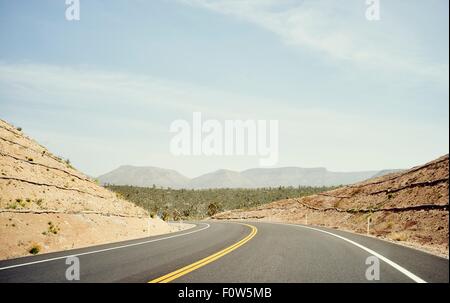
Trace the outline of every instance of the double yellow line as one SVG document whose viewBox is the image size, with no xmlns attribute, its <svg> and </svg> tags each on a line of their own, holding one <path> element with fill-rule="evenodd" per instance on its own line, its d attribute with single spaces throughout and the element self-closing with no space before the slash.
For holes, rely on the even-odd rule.
<svg viewBox="0 0 450 303">
<path fill-rule="evenodd" d="M 254 226 L 242 223 L 238 223 L 248 227 L 251 229 L 251 233 L 244 238 L 238 242 L 216 253 L 184 267 L 148 282 L 149 283 L 167 283 L 172 281 L 195 270 L 208 264 L 224 256 L 234 250 L 240 247 L 252 239 L 257 233 L 257 228 Z"/>
</svg>

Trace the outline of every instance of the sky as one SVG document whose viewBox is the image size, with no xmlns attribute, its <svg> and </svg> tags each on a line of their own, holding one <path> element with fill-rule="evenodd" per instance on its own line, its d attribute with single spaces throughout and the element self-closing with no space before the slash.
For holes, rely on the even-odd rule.
<svg viewBox="0 0 450 303">
<path fill-rule="evenodd" d="M 279 120 L 279 161 L 275 166 L 325 167 L 333 171 L 350 171 L 406 168 L 425 163 L 447 153 L 449 149 L 449 2 L 445 0 L 380 0 L 380 21 L 366 20 L 366 0 L 107 0 L 80 0 L 80 21 L 67 21 L 65 0 L 18 1 L 0 0 L 0 118 L 15 125 L 59 156 L 70 159 L 74 166 L 94 177 L 124 165 L 154 166 L 174 169 L 191 178 L 218 169 L 243 170 L 259 166 L 259 156 L 174 156 L 169 147 L 173 135 L 169 130 L 171 123 L 179 119 L 192 121 L 194 112 L 201 112 L 204 119 L 229 120 Z"/>
</svg>

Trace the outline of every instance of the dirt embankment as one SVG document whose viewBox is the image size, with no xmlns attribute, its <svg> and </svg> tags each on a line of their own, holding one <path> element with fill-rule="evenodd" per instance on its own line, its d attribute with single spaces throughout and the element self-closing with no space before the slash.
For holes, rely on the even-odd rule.
<svg viewBox="0 0 450 303">
<path fill-rule="evenodd" d="M 0 119 L 0 259 L 29 255 L 30 251 L 42 253 L 130 239 L 165 233 L 180 229 L 180 226 L 172 226 L 159 219 L 150 219 L 147 212 L 97 184 L 96 182 L 72 167 L 69 161 L 57 157 L 35 141 L 27 137 L 21 131 Z"/>
<path fill-rule="evenodd" d="M 402 172 L 387 175 L 319 194 L 296 199 L 283 200 L 264 205 L 260 207 L 247 210 L 234 210 L 215 215 L 213 219 L 246 219 L 298 223 L 303 223 L 347 230 L 359 233 L 367 233 L 367 221 L 370 220 L 370 234 L 385 239 L 424 249 L 432 253 L 448 257 L 449 231 L 449 156 L 446 155 L 429 163 Z"/>
</svg>

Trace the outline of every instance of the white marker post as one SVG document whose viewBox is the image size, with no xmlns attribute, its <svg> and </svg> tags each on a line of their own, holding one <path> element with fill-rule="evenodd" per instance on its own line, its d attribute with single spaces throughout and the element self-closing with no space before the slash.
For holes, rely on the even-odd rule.
<svg viewBox="0 0 450 303">
<path fill-rule="evenodd" d="M 370 216 L 367 218 L 367 235 L 370 235 L 370 226 L 371 220 L 372 220 Z"/>
<path fill-rule="evenodd" d="M 308 214 L 306 214 L 305 219 L 305 225 L 309 224 L 308 223 Z"/>
</svg>

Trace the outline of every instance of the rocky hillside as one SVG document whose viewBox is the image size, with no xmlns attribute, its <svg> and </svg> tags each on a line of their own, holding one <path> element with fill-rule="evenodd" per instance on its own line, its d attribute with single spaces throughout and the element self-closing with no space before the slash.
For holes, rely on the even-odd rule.
<svg viewBox="0 0 450 303">
<path fill-rule="evenodd" d="M 368 220 L 371 220 L 370 231 L 371 235 L 420 247 L 439 254 L 448 256 L 449 226 L 449 156 L 447 155 L 426 164 L 404 171 L 394 173 L 330 191 L 297 199 L 291 199 L 274 202 L 260 207 L 247 210 L 237 210 L 221 213 L 214 216 L 215 219 L 237 219 L 270 220 L 284 222 L 305 223 L 343 229 L 366 234 Z"/>
<path fill-rule="evenodd" d="M 148 220 L 148 212 L 125 200 L 108 190 L 98 185 L 92 180 L 72 167 L 69 161 L 57 157 L 33 140 L 25 136 L 22 132 L 4 121 L 0 119 L 0 259 L 26 255 L 30 253 L 40 253 L 146 236 L 170 231 L 172 227 L 158 219 Z"/>
</svg>

